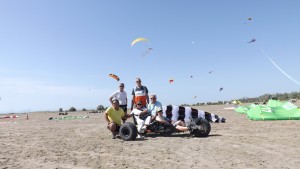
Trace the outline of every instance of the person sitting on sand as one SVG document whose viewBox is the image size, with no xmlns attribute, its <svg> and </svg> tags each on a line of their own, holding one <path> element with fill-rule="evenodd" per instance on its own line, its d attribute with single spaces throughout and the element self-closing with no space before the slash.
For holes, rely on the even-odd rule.
<svg viewBox="0 0 300 169">
<path fill-rule="evenodd" d="M 122 119 L 124 120 L 131 117 L 131 115 L 126 113 L 124 113 L 123 109 L 119 107 L 119 101 L 115 99 L 115 100 L 112 101 L 112 106 L 107 109 L 104 114 L 104 117 L 107 123 L 108 123 L 107 128 L 111 131 L 112 135 L 112 139 L 115 139 L 116 137 L 116 135 L 119 130 L 122 123 Z"/>
</svg>

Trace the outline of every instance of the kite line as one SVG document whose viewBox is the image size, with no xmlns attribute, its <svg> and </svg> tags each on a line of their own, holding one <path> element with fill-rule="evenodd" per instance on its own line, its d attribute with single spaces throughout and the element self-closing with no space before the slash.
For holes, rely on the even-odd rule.
<svg viewBox="0 0 300 169">
<path fill-rule="evenodd" d="M 300 86 L 300 82 L 292 77 L 288 74 L 281 68 L 275 63 L 275 60 L 274 62 L 262 48 L 261 50 L 265 56 L 278 70 L 288 78 L 295 83 Z"/>
</svg>

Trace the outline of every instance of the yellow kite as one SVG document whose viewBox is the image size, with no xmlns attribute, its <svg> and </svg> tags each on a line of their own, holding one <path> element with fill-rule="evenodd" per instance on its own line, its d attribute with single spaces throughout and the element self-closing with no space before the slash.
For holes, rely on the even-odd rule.
<svg viewBox="0 0 300 169">
<path fill-rule="evenodd" d="M 132 47 L 135 43 L 142 41 L 146 42 L 147 41 L 149 40 L 145 38 L 138 38 L 134 40 L 133 40 L 131 44 Z"/>
</svg>

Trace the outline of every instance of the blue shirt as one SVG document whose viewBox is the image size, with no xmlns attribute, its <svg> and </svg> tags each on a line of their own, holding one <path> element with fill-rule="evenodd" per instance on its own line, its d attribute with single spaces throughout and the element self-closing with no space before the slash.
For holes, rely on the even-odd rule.
<svg viewBox="0 0 300 169">
<path fill-rule="evenodd" d="M 149 103 L 147 109 L 148 109 L 148 113 L 152 115 L 150 116 L 155 116 L 156 115 L 156 111 L 159 107 L 162 111 L 162 105 L 159 101 L 155 101 L 155 103 Z"/>
</svg>

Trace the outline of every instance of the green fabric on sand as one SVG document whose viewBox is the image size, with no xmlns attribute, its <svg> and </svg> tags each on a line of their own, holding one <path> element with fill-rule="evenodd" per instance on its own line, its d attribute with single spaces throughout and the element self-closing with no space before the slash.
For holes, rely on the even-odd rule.
<svg viewBox="0 0 300 169">
<path fill-rule="evenodd" d="M 235 112 L 242 114 L 247 114 L 247 117 L 252 120 L 300 120 L 300 109 L 295 105 L 289 102 L 283 102 L 276 100 L 269 100 L 267 105 L 258 105 L 252 104 L 248 106 L 240 106 L 234 110 L 237 111 Z"/>
</svg>

